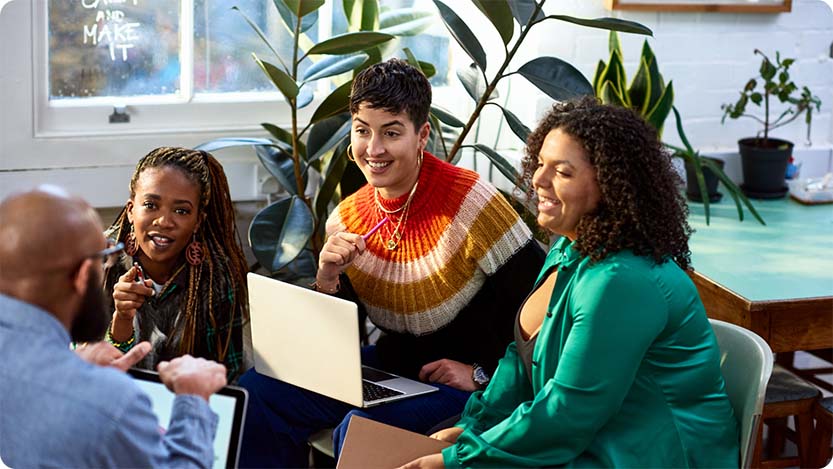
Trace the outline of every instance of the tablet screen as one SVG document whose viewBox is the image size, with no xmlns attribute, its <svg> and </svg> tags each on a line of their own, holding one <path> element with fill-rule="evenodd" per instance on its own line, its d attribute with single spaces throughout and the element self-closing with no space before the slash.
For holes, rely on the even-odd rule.
<svg viewBox="0 0 833 469">
<path fill-rule="evenodd" d="M 213 468 L 236 468 L 241 433 L 245 414 L 247 392 L 241 388 L 227 386 L 211 396 L 209 403 L 210 407 L 219 417 L 214 443 L 214 461 Z M 159 379 L 158 374 L 144 370 L 131 369 L 129 372 L 137 384 L 150 398 L 153 411 L 156 415 L 160 426 L 159 431 L 164 434 L 169 424 L 175 395 L 166 388 Z"/>
</svg>

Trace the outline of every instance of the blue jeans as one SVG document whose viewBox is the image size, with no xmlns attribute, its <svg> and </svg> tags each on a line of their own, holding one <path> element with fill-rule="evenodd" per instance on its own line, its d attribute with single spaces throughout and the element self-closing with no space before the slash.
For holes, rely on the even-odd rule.
<svg viewBox="0 0 833 469">
<path fill-rule="evenodd" d="M 440 391 L 360 410 L 353 406 L 259 374 L 252 367 L 240 379 L 238 384 L 248 390 L 249 400 L 241 450 L 239 467 L 307 467 L 309 455 L 308 437 L 323 428 L 336 427 L 333 434 L 335 455 L 339 454 L 346 435 L 349 419 L 353 414 L 419 433 L 425 433 L 440 422 L 462 412 L 470 393 L 439 384 L 435 384 Z M 374 346 L 362 348 L 362 362 L 369 366 L 377 365 Z"/>
</svg>

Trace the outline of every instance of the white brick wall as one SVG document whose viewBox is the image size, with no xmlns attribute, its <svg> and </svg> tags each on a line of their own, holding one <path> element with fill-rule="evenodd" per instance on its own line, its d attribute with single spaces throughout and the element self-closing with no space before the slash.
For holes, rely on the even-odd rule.
<svg viewBox="0 0 833 469">
<path fill-rule="evenodd" d="M 825 150 L 833 147 L 833 60 L 830 55 L 833 38 L 833 13 L 830 6 L 821 0 L 793 0 L 791 13 L 771 14 L 685 13 L 608 11 L 601 6 L 602 1 L 560 0 L 548 2 L 546 9 L 549 14 L 567 14 L 589 18 L 612 16 L 640 22 L 654 30 L 654 37 L 647 39 L 658 58 L 660 69 L 666 80 L 673 80 L 676 92 L 675 104 L 683 116 L 686 133 L 694 146 L 706 152 L 720 153 L 731 159 L 738 139 L 753 135 L 758 128 L 751 119 L 729 120 L 721 126 L 721 104 L 733 101 L 746 81 L 757 73 L 760 61 L 753 51 L 757 47 L 773 58 L 776 50 L 797 60 L 791 69 L 791 76 L 798 86 L 807 85 L 822 101 L 822 110 L 813 117 L 812 148 Z M 591 79 L 599 59 L 607 60 L 607 32 L 552 21 L 537 27 L 544 31 L 537 31 L 538 55 L 552 55 L 572 63 Z M 634 75 L 643 40 L 643 36 L 620 34 L 629 78 Z M 802 118 L 775 132 L 776 136 L 793 140 L 798 152 L 806 147 L 806 129 Z M 831 171 L 829 152 L 809 152 L 811 159 L 819 155 L 820 161 L 807 165 L 815 171 Z M 672 115 L 666 124 L 665 140 L 678 143 Z M 549 105 L 548 99 L 542 98 L 534 111 L 539 113 Z M 524 120 L 534 122 L 536 117 L 528 110 Z"/>
</svg>

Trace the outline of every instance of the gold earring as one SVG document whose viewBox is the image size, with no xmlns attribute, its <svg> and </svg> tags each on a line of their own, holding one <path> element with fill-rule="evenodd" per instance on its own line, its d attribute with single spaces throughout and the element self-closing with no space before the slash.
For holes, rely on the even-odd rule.
<svg viewBox="0 0 833 469">
<path fill-rule="evenodd" d="M 349 144 L 346 151 L 347 159 L 352 162 L 355 162 L 355 156 L 351 154 L 353 153 L 351 152 L 352 146 L 352 144 Z"/>
</svg>

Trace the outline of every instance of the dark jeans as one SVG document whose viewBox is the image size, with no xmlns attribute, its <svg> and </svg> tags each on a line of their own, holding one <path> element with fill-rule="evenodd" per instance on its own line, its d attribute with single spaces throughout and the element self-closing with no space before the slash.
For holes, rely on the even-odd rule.
<svg viewBox="0 0 833 469">
<path fill-rule="evenodd" d="M 461 413 L 470 393 L 438 384 L 439 391 L 365 409 L 359 409 L 353 406 L 259 374 L 252 367 L 240 379 L 238 384 L 248 390 L 249 399 L 240 458 L 240 467 L 308 467 L 309 448 L 307 441 L 310 435 L 323 428 L 336 427 L 333 434 L 335 455 L 339 454 L 345 438 L 349 419 L 354 414 L 419 433 L 425 433 L 442 421 Z M 362 362 L 369 366 L 378 366 L 374 346 L 362 349 Z"/>
</svg>

